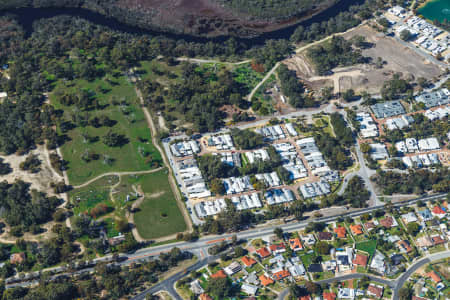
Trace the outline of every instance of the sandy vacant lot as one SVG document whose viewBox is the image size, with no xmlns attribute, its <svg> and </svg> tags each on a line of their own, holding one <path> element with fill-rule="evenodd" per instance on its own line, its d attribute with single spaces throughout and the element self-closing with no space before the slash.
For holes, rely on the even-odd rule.
<svg viewBox="0 0 450 300">
<path fill-rule="evenodd" d="M 305 53 L 302 52 L 291 58 L 285 61 L 289 68 L 296 71 L 299 77 L 313 89 L 318 89 L 325 86 L 333 86 L 335 93 L 344 91 L 348 89 L 352 88 L 356 91 L 366 91 L 373 94 L 378 93 L 384 81 L 388 80 L 395 73 L 402 73 L 404 78 L 409 78 L 412 80 L 422 77 L 430 79 L 439 75 L 444 71 L 440 67 L 426 60 L 421 56 L 412 50 L 405 47 L 395 40 L 382 34 L 377 32 L 367 25 L 363 25 L 343 35 L 344 38 L 349 39 L 357 34 L 366 37 L 367 42 L 373 43 L 373 47 L 363 50 L 363 55 L 371 58 L 374 63 L 380 56 L 385 62 L 384 66 L 379 70 L 373 63 L 333 69 L 334 74 L 329 76 L 317 76 L 313 66 L 307 58 Z"/>
<path fill-rule="evenodd" d="M 26 171 L 22 171 L 19 166 L 21 162 L 25 160 L 28 155 L 19 156 L 19 155 L 0 156 L 4 161 L 5 163 L 9 163 L 13 171 L 9 174 L 5 175 L 0 175 L 0 182 L 5 180 L 11 183 L 19 179 L 27 182 L 31 183 L 31 189 L 35 189 L 40 191 L 45 192 L 50 195 L 54 195 L 53 190 L 50 186 L 50 182 L 58 182 L 64 179 L 51 168 L 50 163 L 48 157 L 48 153 L 44 147 L 45 146 L 40 146 L 29 154 L 34 154 L 38 155 L 41 162 L 41 170 L 37 173 L 30 173 Z"/>
</svg>

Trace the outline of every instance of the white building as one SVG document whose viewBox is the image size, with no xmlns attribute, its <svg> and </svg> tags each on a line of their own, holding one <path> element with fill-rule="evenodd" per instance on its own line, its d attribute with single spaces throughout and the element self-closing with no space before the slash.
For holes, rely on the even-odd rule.
<svg viewBox="0 0 450 300">
<path fill-rule="evenodd" d="M 356 119 L 360 124 L 360 133 L 363 138 L 366 138 L 375 137 L 379 135 L 378 127 L 369 113 L 361 112 L 356 114 Z"/>
<path fill-rule="evenodd" d="M 223 179 L 224 186 L 226 191 L 226 194 L 237 194 L 242 193 L 246 191 L 255 190 L 250 182 L 250 178 L 249 176 L 245 176 L 243 177 L 233 177 L 225 179 Z"/>
<path fill-rule="evenodd" d="M 250 194 L 242 195 L 238 197 L 232 197 L 231 200 L 233 204 L 234 205 L 235 205 L 237 210 L 244 210 L 248 209 L 261 208 L 262 206 L 258 193 L 254 193 Z"/>
<path fill-rule="evenodd" d="M 332 191 L 331 190 L 330 185 L 325 181 L 322 180 L 318 182 L 308 183 L 307 183 L 300 186 L 300 191 L 303 197 L 303 198 L 307 199 L 308 198 L 312 198 L 328 194 Z"/>
<path fill-rule="evenodd" d="M 268 204 L 269 205 L 279 204 L 284 203 L 291 202 L 295 200 L 295 197 L 292 191 L 287 189 L 273 189 L 275 190 L 270 190 L 265 193 L 265 197 Z"/>
<path fill-rule="evenodd" d="M 273 172 L 271 173 L 256 174 L 255 177 L 259 180 L 264 182 L 266 186 L 271 187 L 281 186 L 281 181 L 276 172 Z"/>
<path fill-rule="evenodd" d="M 170 146 L 171 151 L 174 156 L 179 157 L 191 156 L 196 153 L 199 153 L 201 149 L 197 141 L 191 140 L 187 141 L 183 141 L 172 144 Z"/>
<path fill-rule="evenodd" d="M 247 158 L 250 164 L 254 164 L 257 160 L 264 161 L 270 160 L 270 157 L 268 153 L 265 149 L 258 149 L 256 150 L 255 150 L 247 152 L 244 154 Z"/>
<path fill-rule="evenodd" d="M 285 125 L 286 129 L 290 135 L 295 137 L 295 136 L 299 135 L 298 134 L 294 127 L 292 123 L 288 123 Z"/>
<path fill-rule="evenodd" d="M 430 138 L 418 140 L 418 146 L 420 150 L 421 151 L 423 152 L 435 150 L 439 150 L 440 148 L 438 140 L 434 137 L 430 137 Z"/>
<path fill-rule="evenodd" d="M 235 149 L 231 135 L 227 134 L 223 134 L 225 135 L 220 135 L 212 136 L 208 138 L 208 146 L 211 147 L 216 147 L 216 149 L 221 150 L 235 150 Z"/>
</svg>

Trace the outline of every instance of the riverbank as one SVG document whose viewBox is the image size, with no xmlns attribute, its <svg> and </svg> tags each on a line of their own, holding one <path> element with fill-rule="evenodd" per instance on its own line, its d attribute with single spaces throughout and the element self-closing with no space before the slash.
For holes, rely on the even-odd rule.
<svg viewBox="0 0 450 300">
<path fill-rule="evenodd" d="M 447 0 L 429 0 L 419 5 L 417 9 L 417 13 L 421 15 L 428 20 L 432 22 L 436 20 L 442 22 L 446 19 L 450 21 L 450 2 Z"/>
</svg>

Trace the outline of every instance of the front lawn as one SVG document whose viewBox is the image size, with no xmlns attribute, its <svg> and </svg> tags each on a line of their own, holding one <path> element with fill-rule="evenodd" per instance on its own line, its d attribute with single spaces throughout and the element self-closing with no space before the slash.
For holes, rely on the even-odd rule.
<svg viewBox="0 0 450 300">
<path fill-rule="evenodd" d="M 376 240 L 367 240 L 369 241 L 361 242 L 356 244 L 356 249 L 367 253 L 370 255 L 370 258 L 374 255 L 376 248 L 377 243 Z"/>
</svg>

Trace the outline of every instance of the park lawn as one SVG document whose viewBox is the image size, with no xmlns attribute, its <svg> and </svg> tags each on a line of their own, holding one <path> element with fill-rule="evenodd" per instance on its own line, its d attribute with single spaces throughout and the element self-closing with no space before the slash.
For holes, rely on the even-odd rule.
<svg viewBox="0 0 450 300">
<path fill-rule="evenodd" d="M 356 249 L 367 253 L 370 255 L 369 260 L 374 254 L 376 249 L 377 243 L 377 241 L 375 240 L 368 240 L 368 241 L 357 243 L 356 244 Z"/>
<path fill-rule="evenodd" d="M 97 204 L 102 203 L 106 204 L 109 207 L 113 208 L 114 204 L 110 198 L 110 191 L 111 187 L 118 182 L 119 178 L 118 176 L 105 176 L 96 180 L 90 184 L 82 188 L 72 190 L 67 194 L 69 194 L 70 202 L 74 205 L 73 210 L 75 217 L 81 213 L 89 213 L 91 209 L 95 207 Z"/>
<path fill-rule="evenodd" d="M 151 169 L 151 165 L 145 162 L 150 156 L 154 162 L 161 163 L 161 155 L 151 142 L 151 138 L 149 129 L 132 84 L 128 82 L 124 76 L 111 79 L 115 83 L 112 85 L 100 79 L 90 82 L 83 80 L 74 81 L 69 90 L 85 89 L 96 93 L 95 98 L 100 102 L 100 108 L 86 112 L 91 119 L 96 116 L 105 115 L 117 122 L 111 127 L 103 127 L 97 128 L 90 126 L 83 127 L 78 126 L 66 133 L 69 139 L 61 148 L 63 157 L 68 163 L 67 173 L 71 185 L 78 185 L 101 174 L 118 171 L 141 171 Z M 102 137 L 110 130 L 116 133 L 124 135 L 127 141 L 124 145 L 117 147 L 108 147 L 102 141 Z M 70 120 L 76 106 L 69 107 L 58 103 L 54 97 L 50 96 L 52 103 L 55 107 L 64 111 L 65 119 Z M 88 162 L 82 161 L 81 156 L 88 150 L 99 155 L 99 159 Z M 84 142 L 83 133 L 93 137 L 98 137 L 98 141 Z M 128 105 L 122 108 L 118 105 L 111 104 L 113 99 L 120 101 L 126 101 Z M 114 161 L 108 165 L 103 158 L 106 154 Z M 107 92 L 95 91 L 99 90 L 98 86 L 102 86 Z M 148 153 L 147 157 L 143 156 L 144 152 Z"/>
<path fill-rule="evenodd" d="M 186 225 L 183 217 L 177 205 L 176 200 L 168 181 L 168 174 L 166 169 L 149 174 L 134 176 L 127 176 L 122 178 L 141 186 L 145 196 L 143 201 L 139 207 L 139 211 L 134 214 L 134 221 L 140 236 L 146 239 L 151 239 L 186 231 Z"/>
</svg>

